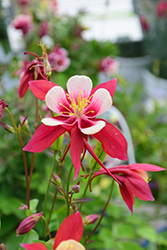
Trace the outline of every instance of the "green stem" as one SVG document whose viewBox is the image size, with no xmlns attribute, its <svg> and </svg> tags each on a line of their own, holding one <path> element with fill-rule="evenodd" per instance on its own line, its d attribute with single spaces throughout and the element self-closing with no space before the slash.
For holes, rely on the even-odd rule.
<svg viewBox="0 0 167 250">
<path fill-rule="evenodd" d="M 51 217 L 53 212 L 54 206 L 57 196 L 58 191 L 56 189 L 53 200 L 52 205 L 49 216 L 48 223 L 49 224 L 51 220 Z M 60 170 L 59 171 L 59 175 L 57 176 L 61 177 L 62 169 L 62 163 L 59 163 Z"/>
<path fill-rule="evenodd" d="M 70 205 L 69 204 L 68 197 L 69 189 L 70 179 L 73 167 L 73 163 L 71 166 L 67 180 L 66 193 L 66 197 L 67 211 L 67 215 L 68 217 L 70 212 L 69 209 Z"/>
<path fill-rule="evenodd" d="M 52 173 L 54 170 L 55 165 L 56 153 L 54 153 L 53 158 L 52 169 L 50 177 L 48 183 L 47 190 L 45 195 L 44 206 L 44 216 L 46 216 L 47 203 L 48 195 L 50 187 L 50 182 L 52 177 Z M 43 236 L 45 233 L 45 226 L 44 224 L 43 231 Z"/>
<path fill-rule="evenodd" d="M 52 173 L 54 170 L 55 165 L 56 153 L 54 153 L 53 160 L 52 169 L 50 177 L 48 183 L 47 192 L 46 190 L 44 205 L 44 216 L 46 216 L 47 201 L 49 191 L 50 187 L 50 182 L 52 177 Z"/>
<path fill-rule="evenodd" d="M 34 167 L 34 161 L 35 155 L 36 154 L 32 153 L 31 165 L 30 169 L 29 180 L 29 187 L 30 185 L 32 176 Z"/>
<path fill-rule="evenodd" d="M 23 151 L 23 144 L 22 139 L 21 137 L 19 128 L 18 128 L 12 115 L 8 108 L 5 108 L 5 109 L 8 113 L 10 117 L 13 124 L 15 131 L 16 129 L 17 134 L 21 149 L 23 158 L 24 166 L 25 175 L 26 179 L 26 187 L 27 185 L 26 194 L 26 200 L 28 208 L 29 208 L 30 193 L 29 186 L 28 174 L 28 170 L 26 156 L 25 151 Z"/>
<path fill-rule="evenodd" d="M 111 190 L 107 201 L 102 214 L 99 220 L 98 221 L 98 222 L 93 230 L 86 239 L 84 243 L 84 246 L 86 244 L 89 239 L 93 234 L 96 230 L 100 224 L 103 218 L 105 213 L 110 201 L 113 191 L 114 183 L 114 179 L 111 186 Z"/>
<path fill-rule="evenodd" d="M 91 173 L 88 178 L 88 180 L 83 194 L 82 197 L 83 199 L 85 197 L 87 190 L 89 186 L 89 183 L 93 175 L 93 173 Z M 81 214 L 81 210 L 84 203 L 81 203 L 79 209 L 79 210 Z"/>
<path fill-rule="evenodd" d="M 46 219 L 43 215 L 42 218 L 44 221 L 45 222 L 48 233 L 50 239 L 52 239 L 52 238 L 49 228 L 49 227 Z"/>
<path fill-rule="evenodd" d="M 36 98 L 36 108 L 35 121 L 34 128 L 37 128 L 38 124 L 38 98 Z"/>
</svg>

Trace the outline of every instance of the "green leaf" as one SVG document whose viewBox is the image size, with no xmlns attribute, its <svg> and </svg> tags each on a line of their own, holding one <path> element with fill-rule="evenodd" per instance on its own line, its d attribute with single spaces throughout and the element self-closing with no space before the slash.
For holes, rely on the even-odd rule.
<svg viewBox="0 0 167 250">
<path fill-rule="evenodd" d="M 152 242 L 157 242 L 158 238 L 158 236 L 156 232 L 152 227 L 146 226 L 144 227 L 142 227 L 138 228 L 137 233 L 139 236 Z"/>
<path fill-rule="evenodd" d="M 113 229 L 113 237 L 123 239 L 121 238 L 129 239 L 133 239 L 135 238 L 135 234 L 134 230 L 130 225 L 126 225 L 122 223 L 118 224 L 114 224 Z"/>
<path fill-rule="evenodd" d="M 138 250 L 143 250 L 143 248 L 139 245 L 135 243 L 129 242 L 122 242 L 123 248 L 122 250 L 135 250 L 133 249 Z"/>
<path fill-rule="evenodd" d="M 36 231 L 32 230 L 26 234 L 22 241 L 22 243 L 29 243 L 29 244 L 34 242 L 35 241 L 39 240 L 39 237 Z M 22 250 L 22 247 L 20 247 L 19 250 Z"/>
<path fill-rule="evenodd" d="M 39 202 L 39 200 L 37 199 L 34 199 L 30 200 L 30 210 L 34 213 L 36 213 L 37 210 L 36 209 Z"/>
<path fill-rule="evenodd" d="M 57 214 L 57 227 L 58 229 L 65 218 L 66 218 L 67 212 L 66 206 L 62 206 L 64 207 L 60 208 Z"/>
</svg>

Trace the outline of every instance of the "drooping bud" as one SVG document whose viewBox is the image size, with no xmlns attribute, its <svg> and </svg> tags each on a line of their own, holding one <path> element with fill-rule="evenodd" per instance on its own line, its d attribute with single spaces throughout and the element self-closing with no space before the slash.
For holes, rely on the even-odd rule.
<svg viewBox="0 0 167 250">
<path fill-rule="evenodd" d="M 97 214 L 93 214 L 86 216 L 83 220 L 83 224 L 86 225 L 93 224 L 99 219 L 99 215 Z"/>
<path fill-rule="evenodd" d="M 72 188 L 73 193 L 79 193 L 80 191 L 80 186 L 78 185 L 73 185 Z"/>
<path fill-rule="evenodd" d="M 0 246 L 0 250 L 7 250 L 7 248 L 4 243 L 1 243 Z"/>
<path fill-rule="evenodd" d="M 43 216 L 43 212 L 39 212 L 41 213 L 37 213 L 30 216 L 23 220 L 19 226 L 16 231 L 16 236 L 19 236 L 28 232 L 33 229 L 33 228 L 36 224 L 41 218 Z"/>
<path fill-rule="evenodd" d="M 52 172 L 52 175 L 55 185 L 59 187 L 62 187 L 61 181 L 60 177 L 55 174 Z"/>
<path fill-rule="evenodd" d="M 2 127 L 7 131 L 11 133 L 16 134 L 17 133 L 13 127 L 0 121 L 0 126 Z"/>
</svg>

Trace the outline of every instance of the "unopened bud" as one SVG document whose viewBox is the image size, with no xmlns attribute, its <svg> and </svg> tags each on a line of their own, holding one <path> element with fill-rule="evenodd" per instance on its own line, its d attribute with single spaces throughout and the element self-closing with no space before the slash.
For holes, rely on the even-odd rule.
<svg viewBox="0 0 167 250">
<path fill-rule="evenodd" d="M 79 193 L 80 191 L 80 186 L 78 185 L 73 185 L 72 188 L 73 193 Z"/>
<path fill-rule="evenodd" d="M 41 213 L 37 213 L 30 216 L 23 220 L 17 229 L 16 232 L 17 233 L 16 236 L 19 236 L 28 232 L 33 229 L 33 228 L 36 224 L 41 218 L 43 216 L 43 212 L 39 212 Z"/>
<path fill-rule="evenodd" d="M 58 138 L 51 146 L 52 150 L 56 152 L 57 151 L 59 151 L 62 147 L 63 142 L 64 138 L 64 134 L 59 137 Z"/>
<path fill-rule="evenodd" d="M 56 186 L 61 187 L 62 186 L 60 177 L 55 174 L 52 172 L 52 176 L 55 184 Z"/>
<path fill-rule="evenodd" d="M 97 214 L 93 214 L 86 216 L 83 220 L 83 224 L 86 225 L 93 224 L 99 219 L 99 215 Z"/>
<path fill-rule="evenodd" d="M 0 246 L 0 250 L 7 250 L 7 248 L 4 243 L 1 243 Z"/>
<path fill-rule="evenodd" d="M 2 127 L 7 131 L 11 133 L 16 134 L 16 133 L 15 129 L 11 126 L 0 121 L 0 126 Z"/>
</svg>

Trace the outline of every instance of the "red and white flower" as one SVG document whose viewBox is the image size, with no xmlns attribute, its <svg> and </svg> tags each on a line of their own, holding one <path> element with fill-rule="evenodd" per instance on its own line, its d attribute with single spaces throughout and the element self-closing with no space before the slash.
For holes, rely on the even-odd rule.
<svg viewBox="0 0 167 250">
<path fill-rule="evenodd" d="M 45 80 L 33 81 L 30 82 L 30 88 L 35 96 L 41 99 L 45 99 L 47 107 L 59 115 L 52 118 L 46 118 L 42 119 L 42 124 L 35 132 L 28 144 L 24 148 L 25 151 L 36 152 L 41 152 L 52 144 L 56 139 L 67 131 L 70 135 L 71 139 L 69 146 L 72 160 L 75 170 L 75 174 L 74 179 L 78 176 L 81 164 L 81 155 L 84 149 L 88 150 L 89 152 L 102 167 L 106 169 L 104 165 L 100 161 L 88 143 L 87 144 L 88 135 L 92 135 L 102 143 L 103 150 L 109 155 L 114 158 L 117 158 L 123 160 L 127 160 L 127 144 L 126 140 L 120 131 L 113 125 L 102 119 L 96 119 L 96 117 L 105 112 L 112 106 L 112 99 L 116 86 L 116 79 L 101 84 L 97 86 L 92 90 L 92 82 L 90 78 L 86 76 L 73 76 L 68 80 L 67 85 L 68 94 L 61 86 L 52 86 L 55 84 Z M 52 85 L 50 91 L 48 86 L 50 86 Z M 113 178 L 113 176 L 109 173 Z"/>
</svg>

